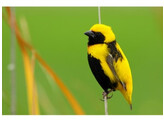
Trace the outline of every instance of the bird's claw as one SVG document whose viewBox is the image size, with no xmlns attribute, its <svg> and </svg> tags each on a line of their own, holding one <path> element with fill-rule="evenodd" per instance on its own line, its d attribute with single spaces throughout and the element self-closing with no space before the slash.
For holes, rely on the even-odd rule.
<svg viewBox="0 0 164 121">
<path fill-rule="evenodd" d="M 104 101 L 104 98 L 107 97 L 107 99 L 111 99 L 113 96 L 113 92 L 112 95 L 110 96 L 107 95 L 112 92 L 114 91 L 112 89 L 107 92 L 103 92 L 102 96 L 103 94 L 103 99 L 99 99 L 102 101 Z"/>
<path fill-rule="evenodd" d="M 111 99 L 113 96 L 113 92 L 111 96 L 107 96 L 107 99 Z"/>
</svg>

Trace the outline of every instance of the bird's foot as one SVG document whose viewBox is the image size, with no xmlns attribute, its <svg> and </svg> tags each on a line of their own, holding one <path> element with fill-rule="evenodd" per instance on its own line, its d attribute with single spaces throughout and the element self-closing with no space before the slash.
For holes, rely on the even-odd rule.
<svg viewBox="0 0 164 121">
<path fill-rule="evenodd" d="M 102 94 L 103 95 L 103 99 L 100 100 L 103 101 L 104 101 L 105 97 L 107 97 L 107 99 L 111 99 L 113 95 L 113 92 L 112 95 L 110 96 L 107 95 L 112 92 L 114 91 L 112 89 L 107 92 L 104 91 Z"/>
</svg>

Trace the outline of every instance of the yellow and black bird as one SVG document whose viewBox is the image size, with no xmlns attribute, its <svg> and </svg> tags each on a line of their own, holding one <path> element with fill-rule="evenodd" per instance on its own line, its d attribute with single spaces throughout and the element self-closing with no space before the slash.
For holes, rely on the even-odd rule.
<svg viewBox="0 0 164 121">
<path fill-rule="evenodd" d="M 87 47 L 88 59 L 89 65 L 91 69 L 93 74 L 100 85 L 103 88 L 104 92 L 104 96 L 109 94 L 108 93 L 112 91 L 119 90 L 130 105 L 131 110 L 132 108 L 132 92 L 133 88 L 132 81 L 132 77 L 130 67 L 127 59 L 125 55 L 119 45 L 116 41 L 115 35 L 112 30 L 111 27 L 103 24 L 94 24 L 89 31 L 85 32 L 85 36 L 86 35 L 89 37 L 88 42 L 88 49 Z"/>
</svg>

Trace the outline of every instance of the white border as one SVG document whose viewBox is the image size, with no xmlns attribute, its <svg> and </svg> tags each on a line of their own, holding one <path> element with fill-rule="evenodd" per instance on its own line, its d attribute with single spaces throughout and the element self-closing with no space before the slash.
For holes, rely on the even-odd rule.
<svg viewBox="0 0 164 121">
<path fill-rule="evenodd" d="M 0 58 L 1 56 L 0 63 L 0 67 L 2 67 L 2 10 L 2 6 L 36 6 L 40 7 L 45 6 L 163 6 L 164 4 L 164 0 L 0 0 L 0 7 L 1 5 L 0 14 L 1 17 L 0 22 L 0 38 L 1 42 L 0 47 Z M 50 121 L 52 120 L 57 121 L 64 121 L 62 120 L 69 121 L 84 121 L 88 120 L 88 121 L 92 120 L 97 121 L 120 121 L 124 120 L 129 121 L 136 121 L 140 120 L 147 121 L 145 120 L 152 121 L 163 121 L 164 119 L 164 117 L 162 116 L 144 116 L 146 115 L 140 116 L 137 115 L 133 116 L 126 116 L 128 115 L 122 116 L 115 115 L 113 116 L 101 116 L 97 115 L 93 116 L 75 116 L 77 115 L 71 116 L 72 115 L 64 116 L 65 115 L 57 116 L 12 116 L 2 116 L 2 68 L 0 70 L 1 81 L 0 88 L 0 120 L 3 121 L 30 121 L 37 120 L 41 121 L 45 120 Z"/>
<path fill-rule="evenodd" d="M 1 2 L 0 2 L 2 6 L 163 6 L 164 0 L 1 0 Z"/>
<path fill-rule="evenodd" d="M 125 121 L 123 120 L 130 121 L 163 121 L 163 116 L 153 116 L 149 115 L 145 116 L 147 115 L 133 116 L 128 116 L 118 115 L 112 116 L 114 115 L 110 116 L 111 115 L 107 116 L 107 115 L 102 116 L 96 115 L 88 116 L 90 115 L 83 116 L 79 116 L 75 115 L 75 116 L 70 115 L 66 116 L 68 115 L 62 115 L 58 116 L 60 115 L 55 116 L 51 115 L 43 116 L 44 115 L 40 116 L 2 116 L 2 120 L 5 121 L 32 121 L 30 120 L 35 121 L 37 120 L 42 121 L 64 121 L 62 120 L 67 121 L 94 121 L 92 120 L 97 121 Z"/>
</svg>

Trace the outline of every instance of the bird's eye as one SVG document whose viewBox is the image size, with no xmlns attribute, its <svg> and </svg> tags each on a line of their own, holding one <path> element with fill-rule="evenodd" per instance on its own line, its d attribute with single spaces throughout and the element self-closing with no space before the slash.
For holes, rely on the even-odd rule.
<svg viewBox="0 0 164 121">
<path fill-rule="evenodd" d="M 95 36 L 96 39 L 100 42 L 104 42 L 105 38 L 105 36 L 100 32 L 94 32 Z"/>
</svg>

